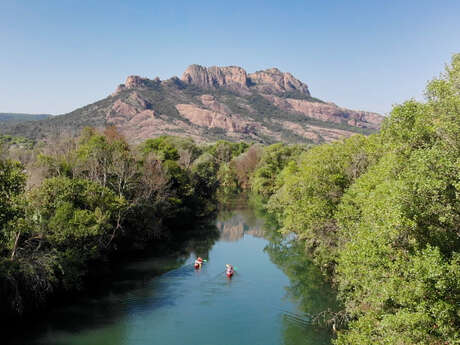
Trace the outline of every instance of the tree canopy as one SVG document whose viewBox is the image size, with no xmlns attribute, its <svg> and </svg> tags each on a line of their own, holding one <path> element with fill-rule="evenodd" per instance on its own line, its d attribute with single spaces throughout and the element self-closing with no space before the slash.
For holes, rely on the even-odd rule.
<svg viewBox="0 0 460 345">
<path fill-rule="evenodd" d="M 459 313 L 460 293 L 460 222 L 460 55 L 455 55 L 444 73 L 429 83 L 426 89 L 426 102 L 408 101 L 395 107 L 384 123 L 381 133 L 369 137 L 357 136 L 338 142 L 315 147 L 284 165 L 283 170 L 273 169 L 270 161 L 264 162 L 255 175 L 254 191 L 265 198 L 268 210 L 275 215 L 281 223 L 283 232 L 293 232 L 338 289 L 343 308 L 351 322 L 337 334 L 336 344 L 455 344 L 460 342 L 460 317 Z M 276 171 L 276 183 L 267 188 L 263 181 Z"/>
</svg>

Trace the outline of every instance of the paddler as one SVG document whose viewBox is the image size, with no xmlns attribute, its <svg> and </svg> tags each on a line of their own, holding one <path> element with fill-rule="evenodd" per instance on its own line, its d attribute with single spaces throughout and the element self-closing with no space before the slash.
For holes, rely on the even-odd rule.
<svg viewBox="0 0 460 345">
<path fill-rule="evenodd" d="M 195 260 L 194 267 L 197 269 L 201 268 L 203 261 L 204 260 L 200 257 L 199 257 Z"/>
<path fill-rule="evenodd" d="M 228 264 L 226 264 L 226 275 L 229 277 L 231 277 L 233 274 L 234 273 L 234 269 L 232 265 Z"/>
</svg>

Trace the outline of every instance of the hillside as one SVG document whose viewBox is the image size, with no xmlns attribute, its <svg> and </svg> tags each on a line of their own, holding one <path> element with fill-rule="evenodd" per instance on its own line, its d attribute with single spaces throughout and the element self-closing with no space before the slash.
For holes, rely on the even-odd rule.
<svg viewBox="0 0 460 345">
<path fill-rule="evenodd" d="M 45 119 L 50 117 L 53 115 L 45 114 L 36 114 L 14 113 L 0 113 L 0 124 L 3 123 L 16 123 L 26 121 L 33 121 Z"/>
<path fill-rule="evenodd" d="M 243 68 L 234 66 L 226 67 L 204 67 L 197 65 L 190 65 L 179 80 L 176 76 L 162 82 L 159 78 L 151 79 L 135 76 L 129 76 L 124 84 L 119 85 L 113 94 L 97 102 L 63 115 L 38 121 L 7 124 L 0 129 L 1 134 L 17 135 L 33 139 L 42 139 L 57 133 L 65 133 L 72 135 L 79 132 L 84 126 L 102 127 L 114 125 L 132 142 L 138 142 L 147 138 L 164 134 L 188 136 L 198 141 L 214 141 L 219 139 L 252 141 L 270 143 L 278 141 L 297 142 L 323 142 L 349 136 L 354 133 L 372 133 L 379 129 L 383 117 L 375 113 L 345 109 L 334 104 L 324 102 L 311 96 L 308 86 L 290 74 L 282 72 L 275 68 L 248 74 Z"/>
</svg>

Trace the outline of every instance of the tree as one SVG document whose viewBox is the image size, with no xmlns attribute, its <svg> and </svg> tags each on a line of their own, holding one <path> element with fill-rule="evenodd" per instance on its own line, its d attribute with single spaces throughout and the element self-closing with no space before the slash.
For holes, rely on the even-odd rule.
<svg viewBox="0 0 460 345">
<path fill-rule="evenodd" d="M 18 162 L 0 159 L 0 253 L 8 248 L 11 250 L 11 260 L 13 260 L 15 255 L 18 243 L 21 233 L 20 227 L 15 227 L 10 223 L 13 223 L 22 216 L 24 211 L 20 199 L 24 191 L 26 178 L 23 166 Z"/>
<path fill-rule="evenodd" d="M 239 185 L 243 190 L 248 190 L 250 186 L 250 177 L 256 168 L 261 158 L 262 154 L 262 145 L 252 145 L 247 151 L 233 159 L 230 165 L 234 170 L 238 179 Z"/>
<path fill-rule="evenodd" d="M 282 173 L 284 183 L 276 193 L 269 199 L 268 207 L 270 211 L 277 214 L 279 219 L 283 223 L 283 232 L 295 232 L 313 254 L 315 261 L 326 271 L 332 272 L 335 262 L 335 253 L 337 246 L 337 234 L 338 228 L 334 218 L 335 213 L 345 191 L 357 177 L 365 171 L 369 163 L 376 159 L 376 152 L 374 143 L 375 139 L 357 135 L 343 141 L 319 146 L 301 154 L 295 166 L 289 165 L 285 168 L 293 172 L 292 174 Z"/>
<path fill-rule="evenodd" d="M 251 191 L 267 199 L 276 191 L 276 181 L 277 177 L 285 166 L 287 164 L 291 161 L 296 159 L 302 151 L 302 147 L 297 145 L 287 145 L 280 143 L 267 146 L 264 150 L 262 156 L 257 168 L 251 177 Z"/>
<path fill-rule="evenodd" d="M 122 212 L 127 205 L 124 198 L 118 196 L 110 190 L 92 181 L 80 179 L 71 179 L 64 177 L 57 177 L 45 180 L 40 187 L 32 193 L 31 199 L 39 224 L 41 238 L 58 248 L 76 248 L 95 252 L 109 245 L 117 228 L 118 213 Z"/>
<path fill-rule="evenodd" d="M 169 142 L 168 137 L 163 136 L 153 139 L 148 139 L 143 143 L 141 147 L 141 151 L 145 154 L 151 153 L 155 153 L 161 161 L 169 160 L 174 161 L 178 160 L 180 157 L 178 149 L 171 143 Z"/>
</svg>

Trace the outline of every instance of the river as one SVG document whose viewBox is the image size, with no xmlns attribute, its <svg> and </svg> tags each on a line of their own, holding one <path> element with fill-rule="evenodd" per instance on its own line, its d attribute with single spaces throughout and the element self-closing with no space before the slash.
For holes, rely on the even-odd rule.
<svg viewBox="0 0 460 345">
<path fill-rule="evenodd" d="M 74 303 L 55 308 L 34 324 L 26 334 L 21 334 L 10 340 L 9 344 L 86 345 L 145 345 L 150 344 L 187 345 L 260 345 L 315 345 L 330 344 L 331 336 L 329 329 L 309 325 L 299 321 L 298 316 L 335 308 L 335 297 L 333 292 L 323 280 L 317 268 L 305 258 L 298 245 L 282 238 L 266 224 L 265 220 L 248 208 L 241 208 L 230 211 L 222 211 L 214 222 L 220 237 L 213 243 L 196 241 L 188 243 L 188 248 L 179 255 L 159 258 L 152 255 L 121 264 L 113 283 L 95 295 L 78 298 Z M 200 270 L 195 270 L 192 264 L 196 255 L 203 255 L 208 260 Z M 226 262 L 234 265 L 237 271 L 231 280 L 224 275 Z"/>
</svg>

